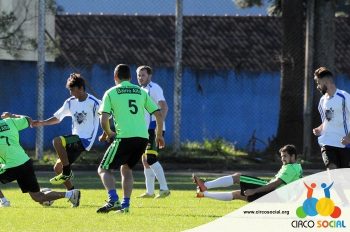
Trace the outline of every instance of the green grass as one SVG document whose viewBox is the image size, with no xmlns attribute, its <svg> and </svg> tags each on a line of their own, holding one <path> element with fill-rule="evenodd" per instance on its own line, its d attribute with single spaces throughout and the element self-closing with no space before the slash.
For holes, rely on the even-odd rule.
<svg viewBox="0 0 350 232">
<path fill-rule="evenodd" d="M 214 220 L 246 204 L 241 201 L 224 202 L 207 199 L 199 199 L 195 198 L 194 184 L 192 183 L 188 174 L 175 174 L 167 175 L 167 179 L 171 190 L 171 196 L 164 199 L 137 199 L 135 197 L 144 192 L 144 178 L 142 172 L 135 173 L 135 182 L 131 202 L 131 210 L 129 214 L 123 215 L 118 215 L 114 213 L 104 214 L 97 214 L 96 209 L 102 205 L 107 196 L 105 191 L 96 173 L 92 172 L 75 172 L 75 185 L 82 190 L 81 206 L 77 208 L 71 208 L 66 198 L 55 201 L 51 207 L 43 207 L 31 200 L 28 194 L 22 194 L 16 183 L 12 183 L 0 186 L 6 196 L 11 202 L 11 208 L 0 208 L 0 231 L 180 231 L 192 228 Z M 41 187 L 49 187 L 55 190 L 64 190 L 55 188 L 48 183 L 48 180 L 54 173 L 39 173 L 38 177 Z M 121 196 L 119 172 L 116 172 L 118 193 Z"/>
</svg>

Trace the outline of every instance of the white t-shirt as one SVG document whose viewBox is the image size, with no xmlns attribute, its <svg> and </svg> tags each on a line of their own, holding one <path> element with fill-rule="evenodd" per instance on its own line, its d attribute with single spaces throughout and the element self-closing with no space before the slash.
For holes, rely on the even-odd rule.
<svg viewBox="0 0 350 232">
<path fill-rule="evenodd" d="M 98 112 L 101 101 L 88 93 L 88 97 L 85 100 L 80 102 L 77 98 L 71 97 L 65 101 L 62 107 L 58 111 L 54 113 L 54 117 L 62 121 L 64 117 L 68 116 L 72 117 L 72 135 L 78 135 L 81 140 L 83 145 L 88 152 L 91 149 L 96 137 L 99 125 L 99 117 Z"/>
<path fill-rule="evenodd" d="M 158 105 L 160 108 L 159 103 L 161 101 L 165 101 L 162 88 L 157 84 L 151 81 L 146 87 L 141 86 L 141 89 L 145 90 L 149 95 Z M 151 115 L 148 113 L 145 114 L 145 119 L 149 126 L 149 129 L 155 129 L 156 127 L 156 120 L 154 115 Z M 163 131 L 165 131 L 165 121 L 163 124 Z"/>
<path fill-rule="evenodd" d="M 323 127 L 321 134 L 318 138 L 318 143 L 322 146 L 326 145 L 343 148 L 345 147 L 341 142 L 342 137 L 346 136 L 349 132 L 350 124 L 349 122 L 350 118 L 350 95 L 345 91 L 337 89 L 333 97 L 323 96 L 321 97 L 318 108 L 321 116 Z"/>
</svg>

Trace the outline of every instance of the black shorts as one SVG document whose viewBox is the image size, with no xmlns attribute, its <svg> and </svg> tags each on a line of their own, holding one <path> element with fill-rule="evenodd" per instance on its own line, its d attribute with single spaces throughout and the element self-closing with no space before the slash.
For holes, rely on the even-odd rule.
<svg viewBox="0 0 350 232">
<path fill-rule="evenodd" d="M 66 149 L 69 163 L 71 164 L 76 161 L 76 160 L 85 149 L 78 135 L 64 135 L 64 136 L 60 136 L 62 143 L 65 148 Z"/>
<path fill-rule="evenodd" d="M 327 168 L 330 164 L 334 164 L 338 167 L 336 168 L 349 168 L 350 166 L 350 148 L 342 148 L 330 146 L 322 146 L 321 149 L 322 158 L 325 165 Z"/>
<path fill-rule="evenodd" d="M 110 145 L 105 153 L 103 158 L 100 164 L 100 167 L 107 170 L 112 169 L 118 169 L 122 165 L 126 164 L 132 169 L 138 162 L 145 151 L 149 139 L 137 137 L 132 138 L 116 138 L 111 145 Z"/>
<path fill-rule="evenodd" d="M 40 188 L 35 174 L 31 158 L 30 160 L 19 166 L 7 169 L 4 173 L 0 174 L 0 181 L 4 184 L 9 183 L 16 180 L 23 193 L 32 192 L 39 192 Z"/>
<path fill-rule="evenodd" d="M 248 189 L 254 189 L 258 188 L 267 184 L 267 181 L 264 180 L 259 178 L 245 175 L 241 175 L 240 178 L 240 183 L 241 195 L 244 196 L 244 191 Z M 261 192 L 247 197 L 247 201 L 250 202 L 251 202 L 267 194 L 272 191 L 268 191 L 270 192 Z"/>
</svg>

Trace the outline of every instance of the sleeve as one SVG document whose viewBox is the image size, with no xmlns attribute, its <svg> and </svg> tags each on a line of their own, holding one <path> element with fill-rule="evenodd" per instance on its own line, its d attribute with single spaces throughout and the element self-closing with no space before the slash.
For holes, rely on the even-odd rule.
<svg viewBox="0 0 350 232">
<path fill-rule="evenodd" d="M 98 112 L 99 114 L 106 113 L 111 114 L 112 110 L 110 97 L 108 93 L 105 93 L 103 97 L 102 102 L 99 108 Z"/>
<path fill-rule="evenodd" d="M 19 131 L 20 131 L 29 127 L 30 123 L 29 124 L 29 119 L 27 117 L 23 116 L 24 117 L 16 118 L 12 118 L 12 120 L 14 124 L 18 130 Z"/>
<path fill-rule="evenodd" d="M 71 113 L 69 109 L 69 102 L 70 101 L 66 100 L 63 105 L 59 110 L 54 113 L 54 117 L 55 117 L 61 121 L 62 121 L 64 117 L 69 116 L 71 116 Z"/>
<path fill-rule="evenodd" d="M 350 94 L 346 93 L 345 96 L 346 96 L 345 100 L 345 104 L 347 112 L 349 112 L 350 114 Z"/>
<path fill-rule="evenodd" d="M 165 100 L 162 88 L 158 85 L 157 85 L 155 93 L 154 100 L 155 100 L 157 104 L 161 101 L 165 101 Z"/>
<path fill-rule="evenodd" d="M 275 177 L 282 180 L 285 184 L 287 184 L 293 181 L 296 174 L 293 168 L 289 165 L 284 165 L 280 170 Z"/>
<path fill-rule="evenodd" d="M 152 99 L 148 94 L 144 93 L 145 99 L 145 108 L 150 114 L 154 113 L 154 112 L 159 110 L 159 107 L 158 106 Z"/>
</svg>

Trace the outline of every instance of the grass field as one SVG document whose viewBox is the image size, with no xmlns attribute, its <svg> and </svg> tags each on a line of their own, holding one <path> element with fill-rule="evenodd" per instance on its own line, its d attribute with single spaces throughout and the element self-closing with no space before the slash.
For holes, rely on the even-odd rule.
<svg viewBox="0 0 350 232">
<path fill-rule="evenodd" d="M 216 201 L 208 199 L 199 199 L 195 198 L 195 187 L 190 178 L 190 174 L 171 174 L 166 176 L 171 190 L 171 196 L 164 199 L 138 199 L 135 197 L 144 192 L 144 179 L 142 171 L 134 173 L 135 181 L 134 190 L 132 195 L 130 213 L 125 215 L 118 215 L 112 212 L 108 214 L 97 214 L 96 209 L 102 205 L 107 197 L 106 193 L 96 172 L 75 172 L 75 187 L 82 189 L 81 205 L 77 208 L 71 208 L 66 198 L 55 201 L 51 207 L 43 207 L 31 200 L 29 194 L 22 194 L 16 183 L 0 185 L 5 195 L 11 202 L 11 207 L 7 208 L 0 208 L 0 231 L 180 231 L 196 227 L 197 226 L 214 220 L 246 204 L 242 201 L 226 202 Z M 58 189 L 49 184 L 48 179 L 54 174 L 42 172 L 37 174 L 41 187 L 49 187 L 55 190 L 59 190 L 63 191 L 63 188 Z M 118 193 L 121 198 L 122 194 L 120 188 L 119 171 L 117 174 L 116 172 Z"/>
</svg>

